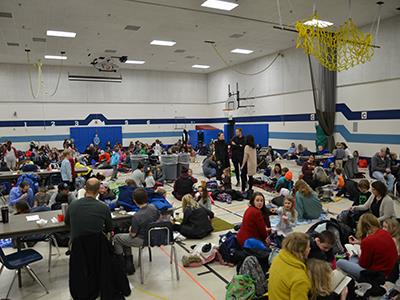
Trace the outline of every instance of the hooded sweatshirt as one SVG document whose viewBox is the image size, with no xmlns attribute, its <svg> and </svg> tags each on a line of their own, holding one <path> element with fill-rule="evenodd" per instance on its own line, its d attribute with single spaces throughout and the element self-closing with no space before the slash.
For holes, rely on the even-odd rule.
<svg viewBox="0 0 400 300">
<path fill-rule="evenodd" d="M 310 280 L 308 276 L 306 267 L 304 262 L 303 262 L 286 250 L 282 249 L 277 257 L 274 258 L 269 272 L 270 272 L 268 287 L 268 296 L 270 300 L 308 300 L 308 296 L 311 286 Z"/>
</svg>

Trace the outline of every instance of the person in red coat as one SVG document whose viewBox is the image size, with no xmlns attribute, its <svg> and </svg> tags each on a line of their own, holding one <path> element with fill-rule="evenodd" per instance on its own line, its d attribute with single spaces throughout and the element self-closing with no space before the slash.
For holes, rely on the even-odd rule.
<svg viewBox="0 0 400 300">
<path fill-rule="evenodd" d="M 259 240 L 265 242 L 268 236 L 270 229 L 269 212 L 265 205 L 265 200 L 264 195 L 258 192 L 254 192 L 252 196 L 249 203 L 250 205 L 244 214 L 242 224 L 239 231 L 237 235 L 237 239 L 240 245 L 243 246 L 246 240 L 250 238 L 254 238 Z"/>
<path fill-rule="evenodd" d="M 367 213 L 362 215 L 358 223 L 357 234 L 360 240 L 352 236 L 348 237 L 351 244 L 359 244 L 361 249 L 361 253 L 359 257 L 352 257 L 349 261 L 342 259 L 337 262 L 337 267 L 355 279 L 359 279 L 361 271 L 366 270 L 381 272 L 383 272 L 387 278 L 394 269 L 398 258 L 396 246 L 390 233 L 380 228 L 380 224 L 377 218 L 372 213 Z"/>
</svg>

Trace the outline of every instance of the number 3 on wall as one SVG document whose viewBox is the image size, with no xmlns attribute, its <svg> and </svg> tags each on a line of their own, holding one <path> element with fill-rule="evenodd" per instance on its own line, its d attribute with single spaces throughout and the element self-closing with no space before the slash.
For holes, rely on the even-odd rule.
<svg viewBox="0 0 400 300">
<path fill-rule="evenodd" d="M 79 121 L 75 121 L 75 126 L 79 126 Z"/>
</svg>

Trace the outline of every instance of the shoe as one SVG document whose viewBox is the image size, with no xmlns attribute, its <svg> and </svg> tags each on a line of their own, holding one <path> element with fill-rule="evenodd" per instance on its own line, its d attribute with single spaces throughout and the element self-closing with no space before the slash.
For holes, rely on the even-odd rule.
<svg viewBox="0 0 400 300">
<path fill-rule="evenodd" d="M 66 256 L 70 256 L 71 252 L 70 250 L 67 250 L 65 253 Z"/>
<path fill-rule="evenodd" d="M 125 260 L 125 270 L 127 275 L 133 275 L 135 272 L 135 267 L 133 261 L 133 256 L 131 255 L 126 255 L 124 256 Z"/>
</svg>

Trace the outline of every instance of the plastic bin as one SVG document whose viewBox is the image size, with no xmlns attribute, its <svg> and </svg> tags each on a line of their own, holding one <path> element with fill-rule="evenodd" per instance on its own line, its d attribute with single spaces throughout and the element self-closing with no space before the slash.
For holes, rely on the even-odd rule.
<svg viewBox="0 0 400 300">
<path fill-rule="evenodd" d="M 178 155 L 161 155 L 161 166 L 162 164 L 164 170 L 165 178 L 168 181 L 173 181 L 177 179 L 178 163 Z"/>
<path fill-rule="evenodd" d="M 189 153 L 182 153 L 178 154 L 178 160 L 177 173 L 179 177 L 181 173 L 183 168 L 189 169 L 190 160 L 190 156 Z"/>
<path fill-rule="evenodd" d="M 136 170 L 138 166 L 139 162 L 140 162 L 145 166 L 146 166 L 148 159 L 148 155 L 130 155 L 130 162 L 132 171 Z"/>
</svg>

